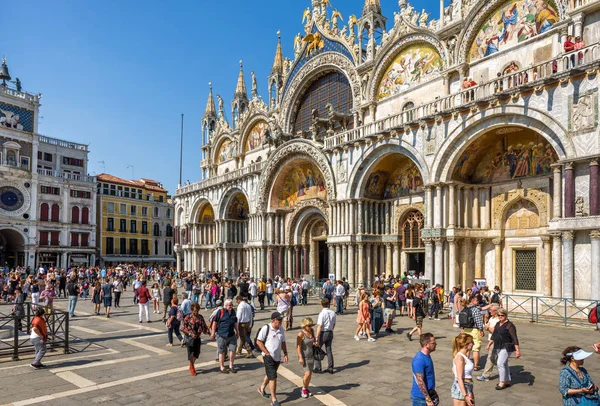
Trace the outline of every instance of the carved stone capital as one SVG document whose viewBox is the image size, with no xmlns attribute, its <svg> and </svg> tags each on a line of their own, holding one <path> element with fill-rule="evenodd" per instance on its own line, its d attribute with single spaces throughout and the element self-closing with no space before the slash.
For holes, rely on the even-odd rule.
<svg viewBox="0 0 600 406">
<path fill-rule="evenodd" d="M 592 166 L 598 166 L 599 164 L 599 158 L 593 158 L 592 160 L 591 158 L 589 165 Z"/>
<path fill-rule="evenodd" d="M 477 245 L 480 245 L 485 242 L 485 239 L 481 238 L 479 238 L 475 240 Z"/>
<path fill-rule="evenodd" d="M 423 243 L 427 246 L 431 246 L 433 243 L 433 239 L 431 238 L 422 238 Z"/>
<path fill-rule="evenodd" d="M 564 165 L 565 170 L 573 170 L 574 168 L 574 163 L 572 162 L 566 162 Z"/>
<path fill-rule="evenodd" d="M 551 241 L 551 237 L 549 236 L 541 236 L 541 239 L 544 244 L 545 245 L 549 244 Z"/>
<path fill-rule="evenodd" d="M 553 231 L 548 233 L 554 240 L 560 240 L 562 237 L 562 232 L 558 231 Z"/>
<path fill-rule="evenodd" d="M 459 241 L 458 237 L 450 236 L 446 238 L 448 244 L 453 245 L 457 244 Z"/>
<path fill-rule="evenodd" d="M 591 231 L 590 232 L 590 239 L 600 239 L 600 230 L 593 230 Z"/>
<path fill-rule="evenodd" d="M 495 245 L 499 245 L 501 244 L 503 239 L 501 238 L 496 238 L 492 240 L 493 244 Z"/>
<path fill-rule="evenodd" d="M 562 234 L 562 238 L 566 240 L 574 240 L 575 234 L 574 232 L 570 231 L 564 231 Z"/>
</svg>

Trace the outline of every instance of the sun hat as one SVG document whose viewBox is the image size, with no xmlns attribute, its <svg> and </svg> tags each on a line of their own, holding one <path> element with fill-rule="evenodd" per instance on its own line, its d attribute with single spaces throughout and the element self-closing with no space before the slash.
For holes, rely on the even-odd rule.
<svg viewBox="0 0 600 406">
<path fill-rule="evenodd" d="M 576 352 L 564 354 L 567 356 L 570 356 L 574 358 L 572 359 L 579 361 L 579 360 L 583 360 L 592 355 L 594 353 L 590 352 L 587 352 L 581 349 L 577 351 Z"/>
</svg>

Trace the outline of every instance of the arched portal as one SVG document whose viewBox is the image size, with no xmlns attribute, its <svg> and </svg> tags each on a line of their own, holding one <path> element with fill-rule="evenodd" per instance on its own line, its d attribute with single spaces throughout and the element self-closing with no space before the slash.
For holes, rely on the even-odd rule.
<svg viewBox="0 0 600 406">
<path fill-rule="evenodd" d="M 25 266 L 25 242 L 22 234 L 15 230 L 9 229 L 2 229 L 0 232 L 0 264 L 7 264 L 11 268 L 18 266 Z"/>
<path fill-rule="evenodd" d="M 188 255 L 184 256 L 187 259 L 186 270 L 199 272 L 208 271 L 216 271 L 217 265 L 215 250 L 217 239 L 217 225 L 215 221 L 215 212 L 211 203 L 206 200 L 202 200 L 194 205 L 195 209 L 192 213 L 190 224 L 183 227 L 181 239 L 181 244 L 188 247 Z"/>
<path fill-rule="evenodd" d="M 425 246 L 422 239 L 422 230 L 424 226 L 424 215 L 419 209 L 409 209 L 406 214 L 401 217 L 398 227 L 398 231 L 401 249 L 401 269 L 415 276 L 424 275 L 425 271 Z"/>
<path fill-rule="evenodd" d="M 313 201 L 308 200 L 304 206 L 290 214 L 290 222 L 289 245 L 294 249 L 290 252 L 291 256 L 287 259 L 291 275 L 298 277 L 302 275 L 309 275 L 317 281 L 327 279 L 330 272 L 330 258 L 329 249 L 327 245 L 327 239 L 329 231 L 326 212 L 323 211 L 325 205 L 316 199 Z"/>
</svg>

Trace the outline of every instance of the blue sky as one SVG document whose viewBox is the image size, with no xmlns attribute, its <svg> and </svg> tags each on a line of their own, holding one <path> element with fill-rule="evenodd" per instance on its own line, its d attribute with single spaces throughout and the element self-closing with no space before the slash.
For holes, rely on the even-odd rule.
<svg viewBox="0 0 600 406">
<path fill-rule="evenodd" d="M 260 94 L 267 98 L 266 80 L 272 64 L 277 40 L 276 31 L 281 30 L 285 56 L 292 57 L 293 37 L 302 30 L 302 11 L 310 4 L 310 0 L 207 1 L 105 0 L 69 0 L 27 1 L 27 8 L 20 1 L 3 4 L 2 35 L 0 39 L 0 55 L 6 56 L 12 78 L 19 77 L 25 90 L 34 93 L 43 92 L 39 133 L 90 145 L 89 174 L 105 172 L 124 178 L 151 178 L 160 181 L 173 194 L 179 179 L 179 153 L 180 115 L 185 113 L 183 180 L 199 180 L 201 120 L 208 96 L 208 81 L 212 82 L 215 93 L 221 94 L 229 111 L 239 69 L 239 60 L 243 59 L 247 84 L 250 91 L 250 70 L 256 72 Z M 360 15 L 365 0 L 332 0 L 332 4 L 342 13 L 345 22 L 350 14 Z M 382 0 L 383 13 L 388 17 L 388 30 L 393 22 L 393 12 L 398 10 L 397 0 Z M 439 14 L 439 2 L 428 0 L 412 4 L 418 10 L 426 7 L 435 19 Z"/>
</svg>

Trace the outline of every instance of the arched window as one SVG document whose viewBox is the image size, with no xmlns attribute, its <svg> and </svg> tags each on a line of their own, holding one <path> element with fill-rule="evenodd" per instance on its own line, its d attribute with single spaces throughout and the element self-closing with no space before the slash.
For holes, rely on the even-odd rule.
<svg viewBox="0 0 600 406">
<path fill-rule="evenodd" d="M 405 115 L 405 120 L 408 121 L 413 121 L 414 117 L 414 111 L 412 110 L 415 106 L 413 102 L 409 101 L 410 102 L 405 103 L 403 107 L 402 108 L 402 113 L 406 112 Z"/>
<path fill-rule="evenodd" d="M 75 206 L 73 208 L 72 206 L 72 211 L 71 215 L 72 219 L 72 223 L 76 224 L 79 223 L 79 216 L 80 212 L 79 207 Z"/>
<path fill-rule="evenodd" d="M 167 209 L 166 214 L 166 218 L 171 218 L 171 210 L 169 209 Z"/>
<path fill-rule="evenodd" d="M 164 249 L 165 255 L 168 255 L 168 248 L 167 241 L 165 241 L 164 244 Z"/>
<path fill-rule="evenodd" d="M 160 233 L 159 225 L 158 223 L 154 223 L 153 228 L 153 236 L 158 237 Z"/>
<path fill-rule="evenodd" d="M 153 213 L 154 218 L 158 218 L 159 216 L 159 209 L 158 207 L 154 207 L 153 212 L 154 210 L 154 215 Z"/>
<path fill-rule="evenodd" d="M 173 232 L 172 227 L 170 224 L 167 224 L 166 229 L 166 235 L 167 237 L 171 237 L 173 236 Z"/>
<path fill-rule="evenodd" d="M 168 255 L 172 255 L 172 244 L 170 240 L 168 243 Z"/>
<path fill-rule="evenodd" d="M 89 208 L 85 207 L 84 207 L 81 212 L 81 223 L 84 224 L 89 224 Z"/>
<path fill-rule="evenodd" d="M 157 256 L 158 254 L 158 240 L 155 240 L 154 243 L 154 255 Z"/>
<path fill-rule="evenodd" d="M 60 216 L 59 217 L 60 210 L 60 206 L 57 204 L 53 204 L 51 210 L 51 221 L 54 222 L 59 222 Z"/>
<path fill-rule="evenodd" d="M 352 106 L 352 91 L 349 83 L 345 75 L 339 72 L 330 72 L 313 82 L 302 97 L 299 106 L 295 119 L 293 133 L 296 134 L 300 131 L 308 131 L 312 125 L 312 111 L 316 109 L 320 118 L 324 119 L 327 115 L 326 104 L 331 103 L 335 111 L 348 114 Z M 319 134 L 324 135 L 326 130 L 322 127 L 319 127 Z M 352 123 L 352 116 L 348 120 Z"/>
<path fill-rule="evenodd" d="M 423 226 L 424 218 L 423 214 L 419 211 L 416 210 L 411 212 L 407 215 L 406 219 L 402 225 L 401 229 L 402 235 L 402 245 L 403 249 L 422 248 L 423 246 L 421 238 L 421 231 Z"/>
<path fill-rule="evenodd" d="M 40 207 L 40 221 L 48 221 L 49 219 L 49 206 L 47 203 L 43 203 Z"/>
</svg>

